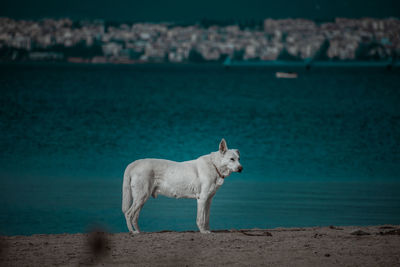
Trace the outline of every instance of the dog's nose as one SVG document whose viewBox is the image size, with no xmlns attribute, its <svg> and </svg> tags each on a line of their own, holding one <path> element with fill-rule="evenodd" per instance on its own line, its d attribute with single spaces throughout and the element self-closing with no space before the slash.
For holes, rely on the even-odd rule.
<svg viewBox="0 0 400 267">
<path fill-rule="evenodd" d="M 238 170 L 238 172 L 242 172 L 243 168 L 241 165 Z"/>
</svg>

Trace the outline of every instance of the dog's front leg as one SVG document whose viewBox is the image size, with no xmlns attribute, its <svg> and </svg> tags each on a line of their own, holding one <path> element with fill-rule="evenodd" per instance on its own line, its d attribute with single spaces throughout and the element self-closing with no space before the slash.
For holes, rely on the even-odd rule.
<svg viewBox="0 0 400 267">
<path fill-rule="evenodd" d="M 210 210 L 212 198 L 211 196 L 206 202 L 205 211 L 205 217 L 206 215 L 205 222 L 205 228 L 206 230 L 210 230 L 209 222 L 210 218 Z"/>
<path fill-rule="evenodd" d="M 207 228 L 207 204 L 208 200 L 204 198 L 199 198 L 197 201 L 197 221 L 196 219 L 197 225 L 201 233 L 211 233 Z"/>
</svg>

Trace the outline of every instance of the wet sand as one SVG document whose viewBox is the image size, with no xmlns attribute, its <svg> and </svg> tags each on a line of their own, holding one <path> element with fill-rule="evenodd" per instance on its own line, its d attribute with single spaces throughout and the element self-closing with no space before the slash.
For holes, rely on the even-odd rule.
<svg viewBox="0 0 400 267">
<path fill-rule="evenodd" d="M 238 230 L 215 231 L 211 234 L 201 234 L 197 232 L 171 232 L 167 231 L 152 233 L 143 233 L 133 236 L 127 233 L 112 234 L 97 232 L 86 234 L 65 234 L 21 236 L 3 236 L 0 240 L 0 266 L 47 266 L 51 265 L 72 266 L 82 265 L 117 266 L 273 266 L 400 266 L 400 225 L 387 225 L 383 226 L 356 227 L 350 226 L 340 227 L 286 228 Z"/>
</svg>

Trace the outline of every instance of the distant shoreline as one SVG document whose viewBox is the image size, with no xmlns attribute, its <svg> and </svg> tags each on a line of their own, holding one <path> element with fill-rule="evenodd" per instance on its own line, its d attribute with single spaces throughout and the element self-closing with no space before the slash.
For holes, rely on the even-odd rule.
<svg viewBox="0 0 400 267">
<path fill-rule="evenodd" d="M 207 235 L 192 231 L 184 232 L 177 232 L 167 231 L 151 233 L 144 233 L 132 236 L 128 233 L 106 234 L 108 233 L 42 235 L 1 237 L 0 266 L 20 266 L 79 265 L 98 264 L 123 266 L 137 264 L 141 266 L 249 266 L 342 266 L 394 266 L 400 264 L 400 225 L 384 225 L 356 227 L 356 226 L 260 229 L 216 231 Z"/>
<path fill-rule="evenodd" d="M 265 67 L 285 67 L 308 68 L 346 67 L 363 68 L 367 67 L 387 68 L 400 68 L 400 62 L 395 62 L 395 63 L 384 61 L 318 61 L 310 63 L 299 61 L 234 61 L 228 64 L 221 62 L 201 62 L 203 63 L 189 62 L 176 63 L 170 62 L 150 62 L 122 63 L 114 62 L 96 63 L 81 61 L 83 62 L 53 61 L 0 61 L 0 65 L 52 65 L 50 64 L 59 65 L 69 65 L 106 66 L 111 66 L 115 65 L 122 66 L 210 66 L 233 67 L 235 68 L 240 67 L 258 67 L 256 68 Z"/>
<path fill-rule="evenodd" d="M 77 63 L 103 63 L 131 64 L 150 62 L 172 62 L 176 63 L 193 62 L 221 62 L 227 58 L 246 61 L 260 60 L 264 61 L 289 60 L 343 60 L 347 61 L 358 60 L 399 60 L 400 40 L 398 34 L 400 27 L 400 20 L 393 18 L 380 19 L 376 18 L 362 18 L 356 19 L 336 17 L 332 22 L 320 23 L 307 19 L 300 18 L 292 19 L 275 19 L 267 18 L 256 23 L 252 22 L 241 23 L 231 20 L 220 24 L 213 20 L 183 26 L 167 23 L 135 23 L 131 24 L 119 23 L 109 23 L 100 20 L 90 21 L 77 21 L 67 18 L 62 19 L 22 20 L 0 17 L 0 26 L 2 37 L 0 41 L 0 59 L 14 61 L 67 61 Z"/>
<path fill-rule="evenodd" d="M 335 67 L 396 67 L 400 67 L 400 62 L 384 61 L 331 61 L 271 61 L 228 61 L 228 60 L 224 62 L 224 66 L 229 67 L 240 67 L 244 66 L 253 67 L 295 67 L 312 68 Z"/>
</svg>

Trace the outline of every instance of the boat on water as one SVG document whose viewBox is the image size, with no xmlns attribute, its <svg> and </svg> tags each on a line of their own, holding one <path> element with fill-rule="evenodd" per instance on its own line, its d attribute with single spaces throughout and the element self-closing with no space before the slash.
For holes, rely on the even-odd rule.
<svg viewBox="0 0 400 267">
<path fill-rule="evenodd" d="M 298 74 L 294 72 L 276 72 L 276 78 L 290 78 L 288 79 L 298 78 Z"/>
</svg>

